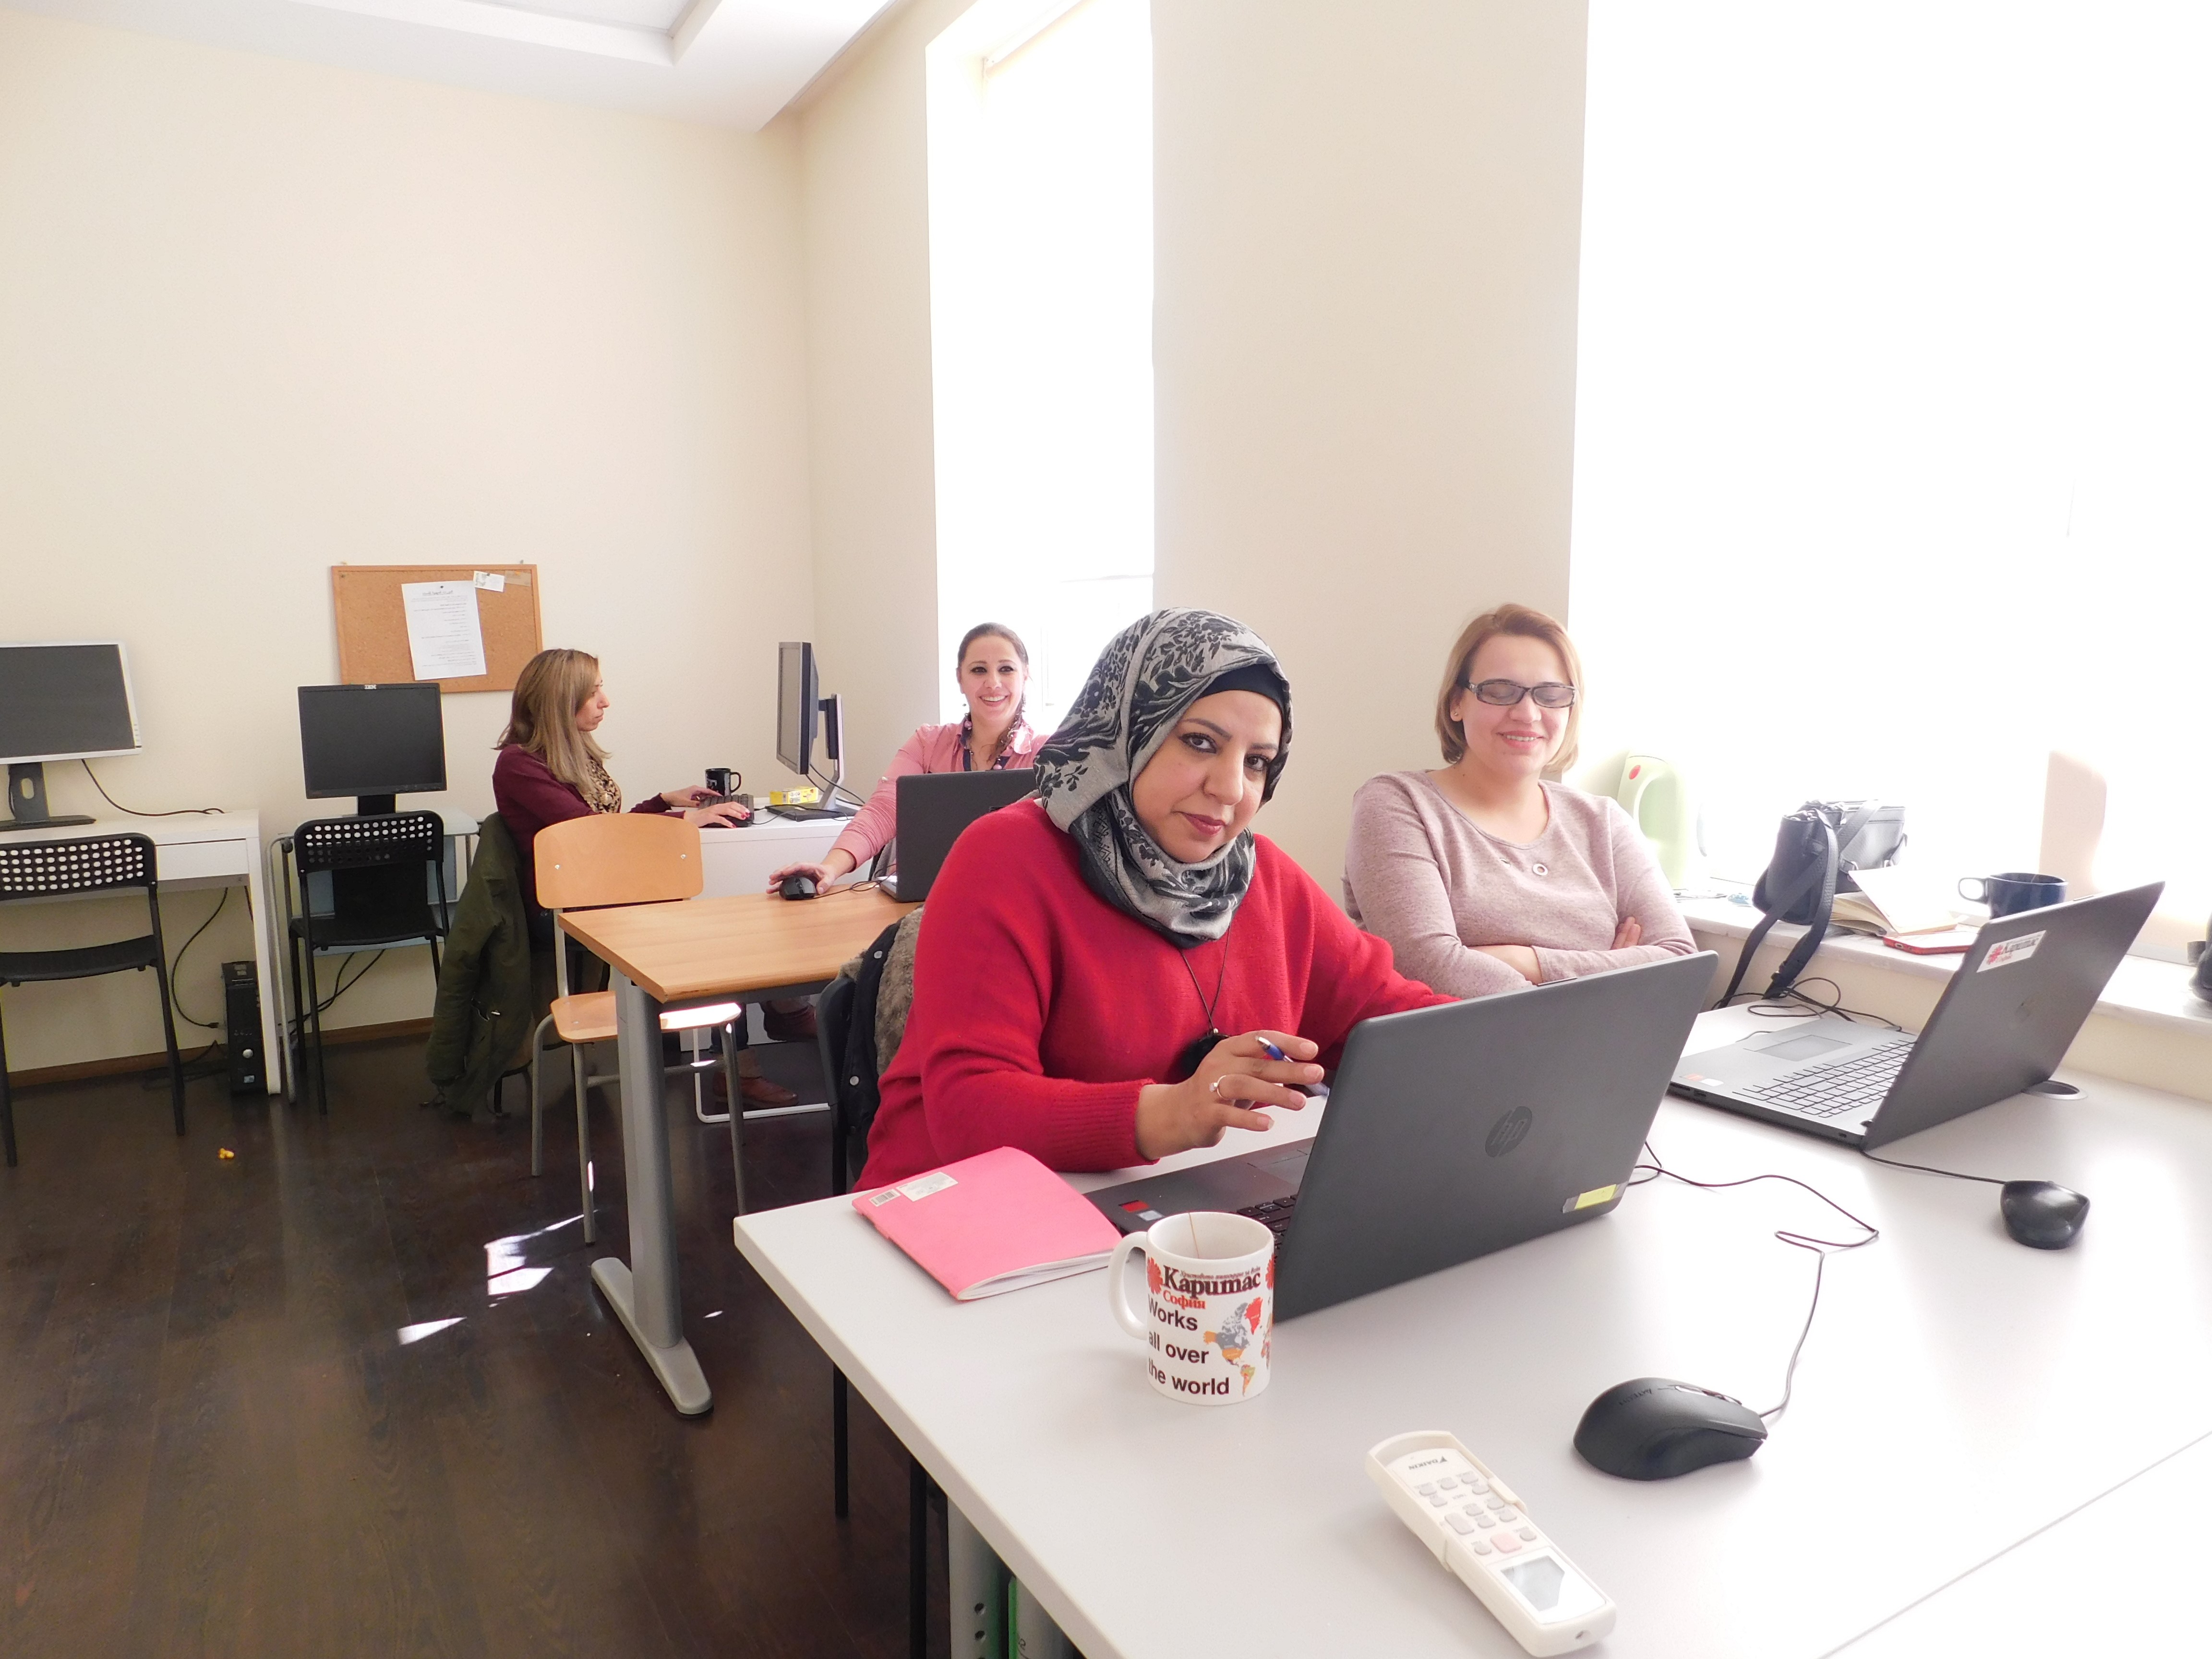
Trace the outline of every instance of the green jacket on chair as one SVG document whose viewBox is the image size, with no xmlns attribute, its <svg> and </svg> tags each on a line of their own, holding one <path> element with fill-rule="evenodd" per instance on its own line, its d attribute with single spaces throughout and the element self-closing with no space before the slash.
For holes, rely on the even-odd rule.
<svg viewBox="0 0 2212 1659">
<path fill-rule="evenodd" d="M 491 1097 L 497 1079 L 527 1059 L 526 1051 L 538 1014 L 533 991 L 530 940 L 520 856 L 503 820 L 495 812 L 483 818 L 467 883 L 454 915 L 440 972 L 425 1068 L 444 1105 L 457 1115 L 469 1115 Z"/>
</svg>

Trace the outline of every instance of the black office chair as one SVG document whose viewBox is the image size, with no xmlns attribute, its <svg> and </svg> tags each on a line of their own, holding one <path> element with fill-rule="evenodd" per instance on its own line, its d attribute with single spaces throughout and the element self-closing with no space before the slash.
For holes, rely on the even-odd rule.
<svg viewBox="0 0 2212 1659">
<path fill-rule="evenodd" d="M 154 969 L 160 994 L 176 1134 L 185 1134 L 183 1068 L 177 1045 L 158 904 L 155 845 L 143 834 L 129 833 L 71 840 L 0 845 L 0 901 L 94 893 L 135 886 L 145 890 L 151 931 L 144 936 L 93 946 L 0 953 L 0 986 L 97 976 L 120 971 Z M 11 1094 L 7 1079 L 4 1027 L 0 1027 L 0 1138 L 8 1167 L 17 1165 Z"/>
<path fill-rule="evenodd" d="M 301 912 L 291 921 L 289 944 L 295 1018 L 312 1030 L 315 1090 L 319 1110 L 327 1115 L 326 1079 L 314 957 L 318 951 L 351 951 L 427 942 L 434 980 L 441 964 L 438 942 L 447 933 L 449 912 L 444 878 L 442 819 L 428 811 L 311 820 L 295 830 L 294 850 L 302 891 Z M 331 877 L 331 914 L 317 917 L 307 888 L 309 876 L 327 872 Z"/>
</svg>

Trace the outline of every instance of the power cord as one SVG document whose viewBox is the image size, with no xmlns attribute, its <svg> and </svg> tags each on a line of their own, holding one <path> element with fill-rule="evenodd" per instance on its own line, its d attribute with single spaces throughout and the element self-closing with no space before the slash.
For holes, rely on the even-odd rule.
<svg viewBox="0 0 2212 1659">
<path fill-rule="evenodd" d="M 80 763 L 102 799 L 116 811 L 130 817 L 149 817 L 193 815 L 221 815 L 225 809 L 219 807 L 191 808 L 155 811 L 141 811 L 124 806 L 108 794 L 87 761 L 80 759 Z"/>
<path fill-rule="evenodd" d="M 1763 1419 L 1778 1416 L 1790 1406 L 1794 1387 L 1794 1375 L 1816 1316 L 1823 1286 L 1826 1262 L 1829 1256 L 1864 1248 L 1881 1237 L 1880 1231 L 1807 1182 L 1785 1175 L 1768 1172 L 1726 1182 L 1698 1181 L 1663 1167 L 1646 1139 L 1644 1147 L 1646 1161 L 1633 1167 L 1628 1185 L 1642 1185 L 1662 1176 L 1705 1190 L 1723 1190 L 1772 1180 L 1795 1186 L 1815 1197 L 1864 1231 L 1865 1237 L 1855 1241 L 1831 1241 L 1788 1229 L 1777 1229 L 1772 1236 L 1780 1243 L 1813 1253 L 1816 1258 L 1815 1280 L 1806 1318 L 1786 1366 L 1783 1396 L 1778 1406 L 1755 1413 Z M 1641 1180 L 1636 1179 L 1638 1170 L 1650 1170 Z"/>
<path fill-rule="evenodd" d="M 1747 1011 L 1757 1018 L 1800 1019 L 1834 1014 L 1854 1023 L 1867 1021 L 1878 1023 L 1896 1032 L 1904 1029 L 1899 1023 L 1866 1011 L 1852 1010 L 1843 1005 L 1841 987 L 1827 976 L 1804 976 L 1772 999 L 1758 991 L 1741 992 L 1717 1007 L 1733 1006 L 1748 998 L 1757 1000 Z M 1825 1000 L 1805 993 L 1803 987 L 1815 983 L 1827 984 L 1835 994 L 1833 1000 Z"/>
<path fill-rule="evenodd" d="M 197 1020 L 184 1010 L 177 993 L 178 977 L 183 960 L 190 948 L 222 912 L 232 890 L 227 887 L 220 890 L 217 906 L 178 950 L 167 969 L 171 1005 L 178 1018 L 192 1026 L 211 1031 L 222 1029 L 218 1023 Z"/>
</svg>

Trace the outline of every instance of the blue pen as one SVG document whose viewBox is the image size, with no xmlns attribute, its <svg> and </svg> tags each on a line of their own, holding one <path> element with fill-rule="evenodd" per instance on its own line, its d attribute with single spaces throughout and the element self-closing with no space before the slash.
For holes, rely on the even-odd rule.
<svg viewBox="0 0 2212 1659">
<path fill-rule="evenodd" d="M 1263 1049 L 1270 1059 L 1279 1061 L 1288 1061 L 1291 1057 L 1276 1045 L 1263 1037 L 1261 1041 Z M 1285 1085 L 1305 1094 L 1315 1098 L 1326 1092 L 1325 1085 L 1292 1084 Z"/>
</svg>

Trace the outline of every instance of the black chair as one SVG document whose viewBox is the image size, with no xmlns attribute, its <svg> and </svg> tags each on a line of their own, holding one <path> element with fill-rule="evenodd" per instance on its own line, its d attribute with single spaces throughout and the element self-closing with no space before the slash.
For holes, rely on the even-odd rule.
<svg viewBox="0 0 2212 1659">
<path fill-rule="evenodd" d="M 314 1086 L 319 1111 L 327 1114 L 327 1091 L 315 959 L 317 951 L 353 951 L 427 942 L 434 980 L 440 965 L 439 940 L 446 934 L 449 909 L 444 881 L 442 819 L 434 811 L 414 811 L 320 819 L 301 823 L 294 834 L 294 853 L 301 887 L 301 913 L 291 921 L 289 947 L 295 1019 L 313 1032 Z M 327 872 L 331 878 L 331 914 L 318 917 L 307 890 L 309 876 Z"/>
<path fill-rule="evenodd" d="M 821 1067 L 830 1111 L 831 1194 L 837 1196 L 849 1190 L 848 1140 L 852 1129 L 848 1106 L 851 1088 L 841 1073 L 857 988 L 854 980 L 840 976 L 817 997 L 816 1012 Z M 842 1370 L 833 1368 L 833 1481 L 835 1516 L 842 1520 L 849 1514 L 849 1383 Z"/>
<path fill-rule="evenodd" d="M 149 904 L 150 932 L 137 938 L 90 946 L 0 954 L 0 986 L 89 977 L 153 968 L 160 994 L 176 1134 L 185 1134 L 183 1066 L 178 1051 L 158 904 L 155 845 L 143 834 L 127 833 L 79 839 L 0 845 L 0 902 L 143 887 Z M 11 1093 L 7 1081 L 4 1028 L 0 1028 L 0 1137 L 9 1168 L 17 1164 Z"/>
</svg>

